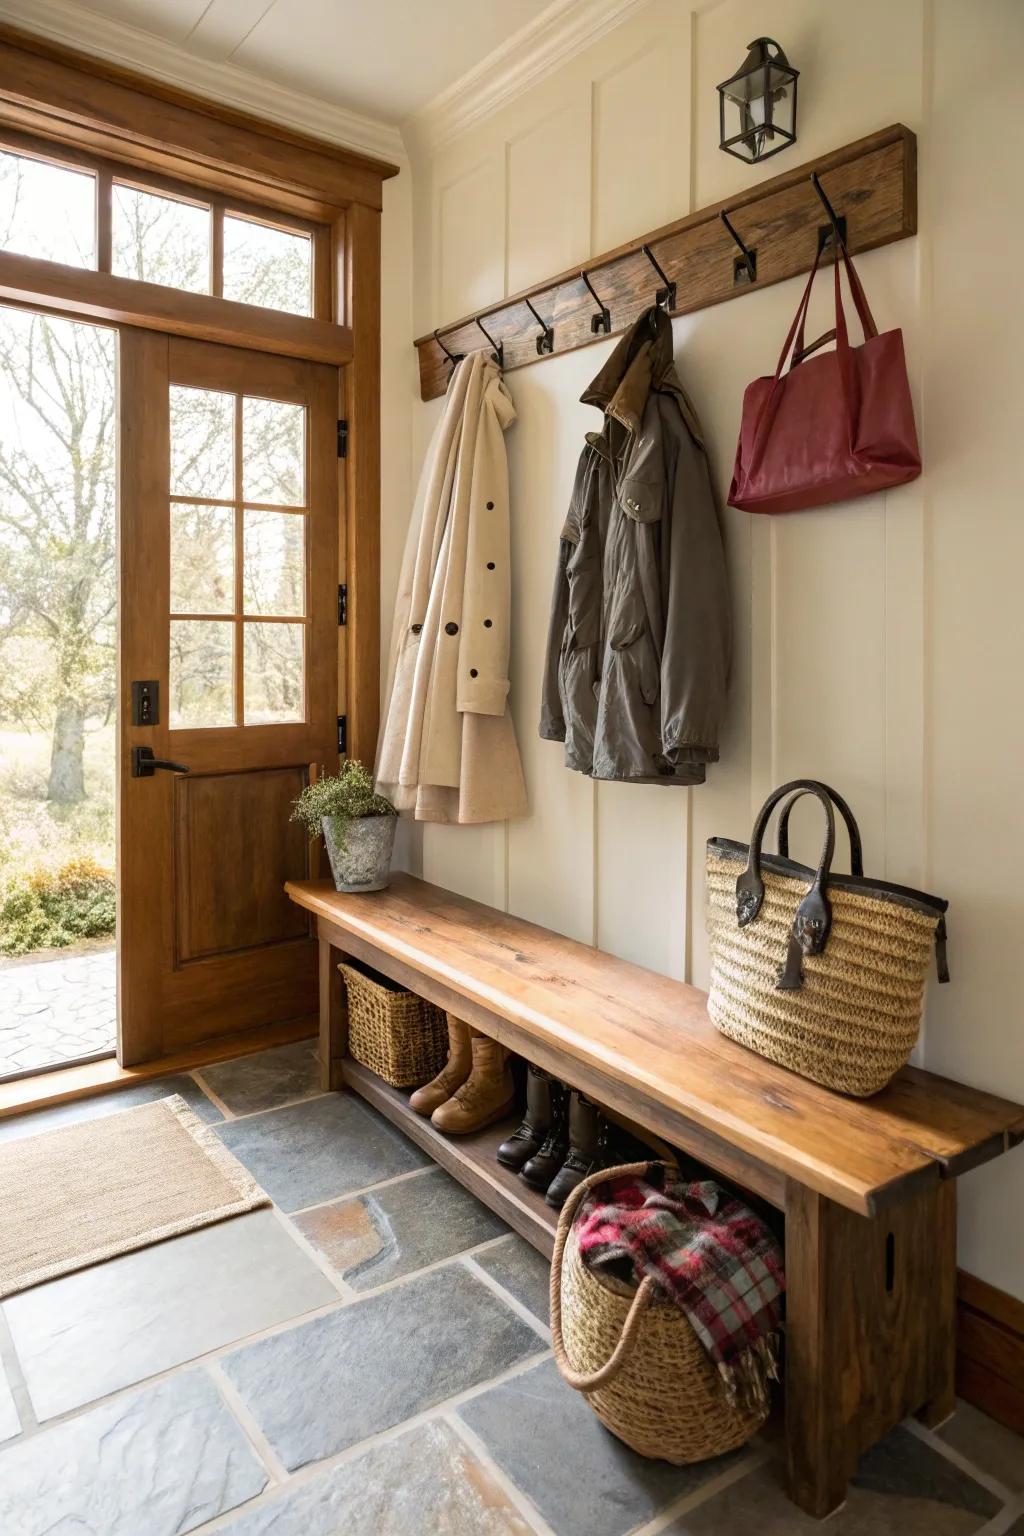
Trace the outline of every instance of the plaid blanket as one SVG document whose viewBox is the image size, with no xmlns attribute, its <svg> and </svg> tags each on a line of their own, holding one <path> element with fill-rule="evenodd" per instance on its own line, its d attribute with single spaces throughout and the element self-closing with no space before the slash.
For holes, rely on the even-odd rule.
<svg viewBox="0 0 1024 1536">
<path fill-rule="evenodd" d="M 582 1260 L 590 1269 L 638 1284 L 649 1274 L 655 1277 L 658 1296 L 681 1307 L 717 1369 L 731 1402 L 752 1409 L 767 1409 L 769 1379 L 777 1379 L 778 1333 L 781 1321 L 784 1275 L 782 1250 L 771 1232 L 751 1210 L 710 1181 L 687 1182 L 665 1164 L 653 1164 L 646 1176 L 615 1177 L 591 1189 L 576 1217 L 575 1233 Z"/>
</svg>

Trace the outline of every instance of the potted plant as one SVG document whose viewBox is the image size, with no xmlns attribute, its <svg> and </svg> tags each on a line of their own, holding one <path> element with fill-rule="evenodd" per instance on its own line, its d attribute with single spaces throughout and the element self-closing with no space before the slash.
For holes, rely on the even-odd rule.
<svg viewBox="0 0 1024 1536">
<path fill-rule="evenodd" d="M 338 774 L 324 774 L 306 786 L 295 801 L 291 819 L 304 823 L 313 839 L 323 833 L 336 889 L 347 892 L 375 891 L 387 887 L 398 812 L 388 799 L 375 793 L 372 776 L 360 761 L 347 761 Z"/>
</svg>

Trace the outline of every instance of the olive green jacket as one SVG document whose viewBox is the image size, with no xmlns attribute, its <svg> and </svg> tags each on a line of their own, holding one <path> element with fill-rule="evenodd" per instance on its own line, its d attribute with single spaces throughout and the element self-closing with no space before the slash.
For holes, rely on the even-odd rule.
<svg viewBox="0 0 1024 1536">
<path fill-rule="evenodd" d="M 581 399 L 605 412 L 602 432 L 587 435 L 561 536 L 542 692 L 540 736 L 564 742 L 567 766 L 597 779 L 686 784 L 703 783 L 706 764 L 718 759 L 730 664 L 731 628 L 725 552 L 700 425 L 675 371 L 670 320 L 655 307 L 632 325 Z"/>
</svg>

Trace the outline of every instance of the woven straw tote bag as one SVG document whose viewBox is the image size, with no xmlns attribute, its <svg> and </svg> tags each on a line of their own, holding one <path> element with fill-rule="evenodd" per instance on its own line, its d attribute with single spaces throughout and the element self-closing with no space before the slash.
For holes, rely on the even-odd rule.
<svg viewBox="0 0 1024 1536">
<path fill-rule="evenodd" d="M 576 1211 L 591 1188 L 610 1179 L 647 1174 L 654 1164 L 643 1162 L 600 1171 L 587 1177 L 572 1193 L 560 1212 L 551 1271 L 551 1331 L 556 1364 L 567 1385 L 584 1394 L 603 1425 L 640 1455 L 683 1465 L 714 1458 L 745 1443 L 764 1422 L 765 1414 L 730 1404 L 718 1372 L 682 1310 L 672 1304 L 655 1300 L 653 1279 L 647 1277 L 638 1288 L 592 1273 L 582 1262 L 572 1229 Z"/>
<path fill-rule="evenodd" d="M 775 1062 L 828 1087 L 862 1098 L 880 1091 L 908 1059 L 918 1037 L 926 975 L 934 946 L 940 982 L 949 980 L 945 956 L 947 902 L 928 893 L 864 876 L 860 835 L 849 805 L 833 790 L 816 780 L 795 780 L 772 792 L 757 816 L 749 845 L 714 837 L 707 844 L 707 904 L 711 959 L 708 1011 L 719 1031 Z M 826 838 L 816 871 L 788 858 L 788 818 L 794 802 L 806 793 L 816 795 L 826 814 Z M 850 835 L 852 874 L 834 874 L 835 804 Z M 761 845 L 773 809 L 792 794 L 780 817 L 779 855 L 763 854 Z"/>
</svg>

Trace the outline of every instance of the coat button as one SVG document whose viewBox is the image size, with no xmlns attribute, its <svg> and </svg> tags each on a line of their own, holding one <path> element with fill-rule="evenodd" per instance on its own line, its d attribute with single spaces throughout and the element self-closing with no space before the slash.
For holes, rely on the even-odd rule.
<svg viewBox="0 0 1024 1536">
<path fill-rule="evenodd" d="M 445 631 L 447 635 L 452 636 L 456 635 L 458 632 L 458 626 L 455 622 L 450 622 L 445 625 Z"/>
<path fill-rule="evenodd" d="M 484 627 L 488 628 L 492 627 L 492 622 L 490 619 L 486 619 L 482 622 L 484 623 Z"/>
<path fill-rule="evenodd" d="M 422 629 L 422 624 L 416 623 L 411 626 L 411 632 L 414 634 L 419 634 Z"/>
<path fill-rule="evenodd" d="M 492 561 L 487 562 L 487 570 L 495 570 L 495 563 Z"/>
<path fill-rule="evenodd" d="M 478 675 L 478 670 L 474 668 L 470 669 L 470 674 L 471 678 L 476 678 Z"/>
<path fill-rule="evenodd" d="M 494 510 L 494 505 L 493 501 L 487 501 L 486 506 L 487 510 Z"/>
</svg>

